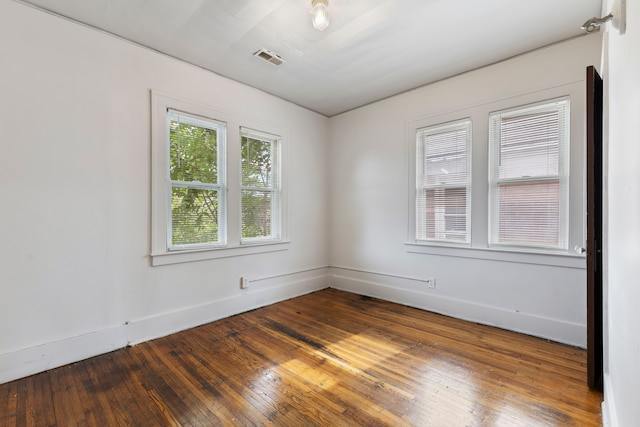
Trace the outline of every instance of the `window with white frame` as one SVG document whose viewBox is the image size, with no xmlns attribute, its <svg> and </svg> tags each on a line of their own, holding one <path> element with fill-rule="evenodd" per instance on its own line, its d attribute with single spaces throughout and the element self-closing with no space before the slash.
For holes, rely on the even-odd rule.
<svg viewBox="0 0 640 427">
<path fill-rule="evenodd" d="M 434 241 L 456 243 L 470 243 L 471 197 L 470 151 L 471 143 L 471 120 L 465 120 L 418 129 L 416 133 L 416 177 L 415 228 L 417 241 Z"/>
<path fill-rule="evenodd" d="M 151 251 L 151 264 L 156 266 L 287 250 L 289 246 L 287 230 L 287 192 L 285 162 L 287 151 L 285 128 L 238 114 L 231 114 L 208 105 L 157 92 L 151 91 L 152 110 Z"/>
<path fill-rule="evenodd" d="M 222 245 L 226 244 L 225 217 L 226 210 L 225 159 L 226 129 L 225 124 L 214 120 L 173 110 L 167 110 L 166 122 L 169 145 L 168 150 L 167 191 L 170 195 L 170 220 L 167 224 L 168 230 L 168 250 L 175 250 L 205 246 Z"/>
<path fill-rule="evenodd" d="M 241 127 L 241 242 L 245 243 L 260 240 L 278 240 L 281 236 L 281 215 L 280 152 L 281 139 L 279 136 Z"/>
<path fill-rule="evenodd" d="M 555 250 L 567 250 L 568 244 L 569 188 L 570 106 L 567 97 L 539 104 L 490 113 L 489 134 L 489 245 L 496 245 Z"/>
</svg>

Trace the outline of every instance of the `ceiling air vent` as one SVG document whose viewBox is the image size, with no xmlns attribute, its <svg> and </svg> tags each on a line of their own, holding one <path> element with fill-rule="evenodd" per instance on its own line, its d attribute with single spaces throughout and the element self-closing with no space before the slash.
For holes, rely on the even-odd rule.
<svg viewBox="0 0 640 427">
<path fill-rule="evenodd" d="M 266 49 L 262 49 L 254 53 L 254 57 L 255 56 L 271 63 L 277 66 L 278 66 L 286 62 L 283 58 L 271 51 Z"/>
</svg>

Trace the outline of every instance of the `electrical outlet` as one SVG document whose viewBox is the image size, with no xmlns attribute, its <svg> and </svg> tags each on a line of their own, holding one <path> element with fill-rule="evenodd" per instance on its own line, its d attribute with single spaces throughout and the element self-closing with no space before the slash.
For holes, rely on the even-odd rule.
<svg viewBox="0 0 640 427">
<path fill-rule="evenodd" d="M 435 289 L 436 287 L 436 283 L 435 278 L 428 278 L 423 280 L 424 284 L 425 284 L 431 289 Z"/>
<path fill-rule="evenodd" d="M 240 280 L 240 288 L 243 289 L 244 289 L 248 288 L 249 284 L 249 280 L 245 277 L 241 277 Z"/>
</svg>

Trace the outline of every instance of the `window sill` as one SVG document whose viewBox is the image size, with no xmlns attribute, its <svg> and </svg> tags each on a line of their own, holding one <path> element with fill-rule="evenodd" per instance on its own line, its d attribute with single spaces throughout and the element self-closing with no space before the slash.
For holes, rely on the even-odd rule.
<svg viewBox="0 0 640 427">
<path fill-rule="evenodd" d="M 574 254 L 566 252 L 554 252 L 530 250 L 499 248 L 455 247 L 450 245 L 446 245 L 418 243 L 405 243 L 406 252 L 411 253 L 464 258 L 517 263 L 552 266 L 581 269 L 586 269 L 585 257 L 584 254 Z"/>
<path fill-rule="evenodd" d="M 158 266 L 199 261 L 250 255 L 264 253 L 283 251 L 289 250 L 290 241 L 279 241 L 277 242 L 270 242 L 247 244 L 240 246 L 229 247 L 186 250 L 175 251 L 163 253 L 151 254 L 151 266 Z"/>
</svg>

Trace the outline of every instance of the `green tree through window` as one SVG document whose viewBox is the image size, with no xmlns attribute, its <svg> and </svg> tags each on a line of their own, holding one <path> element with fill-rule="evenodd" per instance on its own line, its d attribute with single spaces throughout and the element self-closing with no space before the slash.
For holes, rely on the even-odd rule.
<svg viewBox="0 0 640 427">
<path fill-rule="evenodd" d="M 222 220 L 225 198 L 223 162 L 224 151 L 225 131 L 223 124 L 173 111 L 168 111 L 168 128 L 170 142 L 169 153 L 169 176 L 171 184 L 171 245 L 176 246 L 218 243 L 224 243 L 224 234 L 221 229 L 224 225 Z"/>
<path fill-rule="evenodd" d="M 242 199 L 242 239 L 269 238 L 276 239 L 280 238 L 280 205 L 279 148 L 280 142 L 279 137 L 242 128 L 241 133 Z"/>
</svg>

